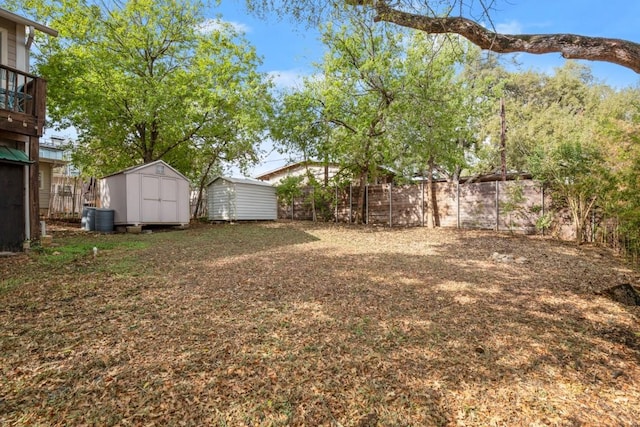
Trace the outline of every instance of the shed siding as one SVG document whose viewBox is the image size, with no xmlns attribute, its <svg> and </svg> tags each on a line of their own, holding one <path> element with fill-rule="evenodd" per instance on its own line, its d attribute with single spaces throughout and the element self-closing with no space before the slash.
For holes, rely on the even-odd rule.
<svg viewBox="0 0 640 427">
<path fill-rule="evenodd" d="M 218 177 L 208 185 L 208 202 L 209 220 L 218 221 L 265 220 L 277 220 L 277 200 L 274 187 L 260 183 L 237 182 L 241 180 Z"/>
<path fill-rule="evenodd" d="M 113 175 L 100 181 L 101 206 L 107 208 L 114 209 L 114 224 L 123 223 L 126 219 L 126 207 L 125 198 L 120 196 L 126 193 L 125 175 Z"/>
<path fill-rule="evenodd" d="M 235 220 L 235 197 L 233 184 L 223 179 L 218 179 L 209 186 L 208 200 L 209 216 L 209 220 L 220 221 L 228 221 Z"/>
<path fill-rule="evenodd" d="M 101 179 L 101 193 L 102 207 L 114 209 L 114 223 L 118 225 L 189 224 L 189 182 L 185 177 L 175 171 L 166 163 L 159 161 L 128 170 Z M 162 167 L 162 171 L 156 169 Z"/>
<path fill-rule="evenodd" d="M 243 184 L 239 183 L 236 188 L 236 220 L 277 220 L 277 201 L 274 188 L 260 185 Z"/>
<path fill-rule="evenodd" d="M 121 222 L 116 221 L 116 224 L 140 224 L 142 220 L 141 213 L 142 200 L 141 193 L 141 174 L 128 174 L 121 176 L 125 179 L 123 191 L 127 192 L 124 198 L 126 216 Z"/>
</svg>

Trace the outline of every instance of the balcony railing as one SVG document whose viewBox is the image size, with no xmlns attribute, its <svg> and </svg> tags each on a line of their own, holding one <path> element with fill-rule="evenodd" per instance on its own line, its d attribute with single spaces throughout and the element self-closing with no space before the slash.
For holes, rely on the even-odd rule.
<svg viewBox="0 0 640 427">
<path fill-rule="evenodd" d="M 28 73 L 0 64 L 0 117 L 6 118 L 6 122 L 0 120 L 0 129 L 8 130 L 24 134 L 40 136 L 44 125 L 46 102 L 46 84 L 45 80 Z"/>
</svg>

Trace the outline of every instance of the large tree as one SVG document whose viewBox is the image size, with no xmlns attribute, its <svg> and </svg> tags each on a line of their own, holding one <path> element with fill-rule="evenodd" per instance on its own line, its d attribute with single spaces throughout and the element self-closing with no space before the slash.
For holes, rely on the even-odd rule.
<svg viewBox="0 0 640 427">
<path fill-rule="evenodd" d="M 313 103 L 319 107 L 325 130 L 330 128 L 330 133 L 319 152 L 336 161 L 361 184 L 355 221 L 364 221 L 364 188 L 376 175 L 382 166 L 390 164 L 390 141 L 387 136 L 387 123 L 391 108 L 399 89 L 402 64 L 400 57 L 402 50 L 402 36 L 396 32 L 388 32 L 386 28 L 374 25 L 360 15 L 353 15 L 346 25 L 327 24 L 322 40 L 328 48 L 323 63 L 319 65 L 320 78 L 307 82 L 307 89 Z"/>
<path fill-rule="evenodd" d="M 403 172 L 403 176 L 409 177 L 417 174 L 426 178 L 428 198 L 427 209 L 427 223 L 431 228 L 439 225 L 435 192 L 434 175 L 456 179 L 464 163 L 464 145 L 472 136 L 469 127 L 473 122 L 474 111 L 479 103 L 473 96 L 469 85 L 460 79 L 458 70 L 466 58 L 475 56 L 477 49 L 468 50 L 466 44 L 439 36 L 432 36 L 415 32 L 405 43 L 406 49 L 401 77 L 402 84 L 389 121 L 389 127 L 395 153 L 395 165 Z"/>
<path fill-rule="evenodd" d="M 50 118 L 60 126 L 73 126 L 78 132 L 79 143 L 74 154 L 74 161 L 89 174 L 104 174 L 132 165 L 164 158 L 185 173 L 196 170 L 204 174 L 218 161 L 251 158 L 269 112 L 269 83 L 265 76 L 257 71 L 260 60 L 255 51 L 232 27 L 219 21 L 206 21 L 203 15 L 204 5 L 198 1 L 182 0 L 116 0 L 98 3 L 75 0 L 61 2 L 27 0 L 21 5 L 60 31 L 60 38 L 40 47 L 37 62 L 38 72 L 49 81 L 48 105 Z"/>
</svg>

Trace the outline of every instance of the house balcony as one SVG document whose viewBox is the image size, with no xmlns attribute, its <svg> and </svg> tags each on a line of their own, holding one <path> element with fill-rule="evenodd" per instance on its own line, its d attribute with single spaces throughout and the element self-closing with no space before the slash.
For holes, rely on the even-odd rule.
<svg viewBox="0 0 640 427">
<path fill-rule="evenodd" d="M 42 136 L 45 121 L 46 109 L 46 80 L 33 75 L 4 65 L 0 65 L 0 130 L 35 137 Z"/>
</svg>

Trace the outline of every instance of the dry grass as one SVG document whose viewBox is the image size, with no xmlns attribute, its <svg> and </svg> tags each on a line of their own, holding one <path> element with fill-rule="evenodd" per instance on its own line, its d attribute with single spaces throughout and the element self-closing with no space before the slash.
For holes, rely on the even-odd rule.
<svg viewBox="0 0 640 427">
<path fill-rule="evenodd" d="M 45 253 L 0 260 L 0 424 L 6 425 L 381 426 L 547 426 L 635 426 L 640 424 L 640 312 L 597 295 L 598 291 L 626 280 L 637 284 L 639 275 L 604 251 L 535 238 L 471 231 L 412 229 L 376 229 L 277 223 L 201 226 L 185 231 L 139 235 L 67 235 L 54 238 L 61 246 Z M 490 259 L 493 251 L 527 258 L 525 263 L 496 263 Z M 90 252 L 93 246 L 100 248 L 95 260 Z"/>
</svg>

